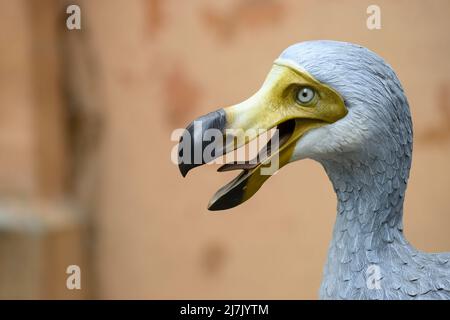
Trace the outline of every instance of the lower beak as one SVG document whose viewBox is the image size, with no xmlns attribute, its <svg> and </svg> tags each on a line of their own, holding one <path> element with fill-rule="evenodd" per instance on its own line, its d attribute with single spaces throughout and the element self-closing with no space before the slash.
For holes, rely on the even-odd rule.
<svg viewBox="0 0 450 320">
<path fill-rule="evenodd" d="M 227 164 L 218 169 L 221 171 L 226 171 L 238 169 L 242 169 L 242 171 L 237 177 L 217 191 L 209 202 L 208 210 L 225 210 L 236 206 L 244 202 L 250 198 L 259 190 L 263 183 L 281 168 L 290 162 L 293 153 L 297 142 L 305 132 L 315 127 L 319 127 L 322 123 L 313 120 L 305 119 L 291 119 L 276 125 L 276 131 L 266 146 L 260 152 L 257 158 L 242 164 L 237 163 Z"/>
</svg>

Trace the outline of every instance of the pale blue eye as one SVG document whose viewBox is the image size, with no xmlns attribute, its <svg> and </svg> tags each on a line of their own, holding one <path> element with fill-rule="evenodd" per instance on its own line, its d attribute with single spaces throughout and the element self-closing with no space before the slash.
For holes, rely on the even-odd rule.
<svg viewBox="0 0 450 320">
<path fill-rule="evenodd" d="M 312 101 L 315 95 L 315 94 L 314 90 L 308 87 L 304 87 L 299 90 L 298 89 L 296 100 L 301 104 L 306 104 Z"/>
</svg>

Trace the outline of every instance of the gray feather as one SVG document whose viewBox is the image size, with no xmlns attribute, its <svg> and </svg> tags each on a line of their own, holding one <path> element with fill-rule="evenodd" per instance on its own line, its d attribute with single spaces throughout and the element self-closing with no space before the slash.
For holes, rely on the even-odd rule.
<svg viewBox="0 0 450 320">
<path fill-rule="evenodd" d="M 311 41 L 297 44 L 286 49 L 280 57 L 291 61 L 308 72 L 319 81 L 332 87 L 342 96 L 349 111 L 344 122 L 352 127 L 342 127 L 340 132 L 358 132 L 357 143 L 350 144 L 353 149 L 347 150 L 352 137 L 344 134 L 335 138 L 334 150 L 341 151 L 314 158 L 323 165 L 335 189 L 338 200 L 338 212 L 325 268 L 320 293 L 322 299 L 450 299 L 450 253 L 428 254 L 420 252 L 413 248 L 404 237 L 402 219 L 404 197 L 411 165 L 413 133 L 408 103 L 401 84 L 392 68 L 379 56 L 363 47 L 347 43 L 331 41 Z M 369 288 L 367 281 L 376 276 L 380 288 Z M 381 274 L 366 274 L 372 268 Z M 339 120 L 334 126 L 345 126 Z"/>
</svg>

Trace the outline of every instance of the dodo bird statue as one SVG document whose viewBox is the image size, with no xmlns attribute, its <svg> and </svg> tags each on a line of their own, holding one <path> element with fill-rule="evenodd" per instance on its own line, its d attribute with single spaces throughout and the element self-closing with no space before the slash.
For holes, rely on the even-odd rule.
<svg viewBox="0 0 450 320">
<path fill-rule="evenodd" d="M 209 210 L 222 210 L 234 207 L 249 199 L 271 175 L 263 172 L 276 157 L 278 169 L 291 162 L 307 158 L 317 161 L 322 165 L 331 181 L 337 197 L 337 215 L 319 294 L 321 299 L 450 299 L 450 253 L 424 253 L 417 250 L 404 238 L 402 221 L 404 197 L 411 165 L 413 138 L 412 125 L 408 102 L 399 80 L 390 65 L 375 53 L 361 46 L 344 42 L 319 40 L 297 43 L 285 49 L 275 61 L 262 87 L 249 99 L 236 105 L 214 111 L 193 121 L 184 132 L 179 144 L 179 169 L 184 177 L 188 171 L 249 142 L 262 131 L 275 131 L 278 143 L 269 140 L 268 152 L 254 161 L 227 163 L 219 171 L 241 169 L 241 173 L 214 195 L 209 204 Z M 376 277 L 374 283 L 367 280 L 372 274 Z M 242 137 L 242 132 L 253 132 Z M 373 274 L 367 271 L 374 267 Z"/>
</svg>

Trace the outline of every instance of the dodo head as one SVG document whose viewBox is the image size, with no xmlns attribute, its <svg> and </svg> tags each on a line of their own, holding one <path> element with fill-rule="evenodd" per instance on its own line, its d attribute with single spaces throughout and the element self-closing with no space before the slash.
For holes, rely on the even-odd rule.
<svg viewBox="0 0 450 320">
<path fill-rule="evenodd" d="M 276 170 L 295 160 L 308 158 L 320 161 L 363 161 L 376 158 L 386 159 L 396 152 L 411 153 L 412 139 L 412 128 L 408 104 L 400 83 L 391 67 L 380 57 L 366 48 L 349 43 L 332 41 L 309 41 L 296 44 L 286 49 L 274 63 L 261 88 L 246 101 L 208 114 L 193 121 L 187 128 L 180 141 L 179 148 L 179 167 L 183 177 L 191 169 L 206 163 L 255 139 L 261 132 L 277 128 L 276 133 L 263 153 L 252 163 L 229 163 L 218 170 L 242 169 L 241 173 L 232 181 L 220 189 L 212 198 L 209 205 L 209 210 L 224 210 L 240 204 L 254 195 L 275 170 L 265 171 L 276 163 Z"/>
</svg>

